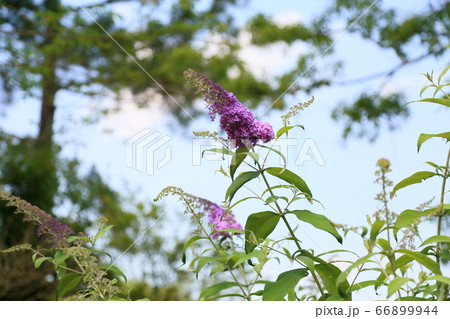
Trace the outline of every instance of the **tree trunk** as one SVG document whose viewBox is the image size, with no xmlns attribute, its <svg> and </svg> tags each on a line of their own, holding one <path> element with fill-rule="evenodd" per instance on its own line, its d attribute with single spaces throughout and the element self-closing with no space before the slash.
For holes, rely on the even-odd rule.
<svg viewBox="0 0 450 319">
<path fill-rule="evenodd" d="M 41 49 L 43 53 L 44 60 L 43 63 L 41 108 L 38 140 L 42 146 L 52 147 L 53 139 L 53 129 L 55 110 L 55 97 L 58 90 L 58 82 L 56 77 L 57 57 L 55 53 L 56 48 L 52 48 L 53 42 L 57 35 L 59 22 L 55 13 L 49 20 L 46 30 L 46 38 Z M 45 3 L 46 8 L 49 12 L 56 13 L 59 9 L 59 0 L 47 0 Z"/>
</svg>

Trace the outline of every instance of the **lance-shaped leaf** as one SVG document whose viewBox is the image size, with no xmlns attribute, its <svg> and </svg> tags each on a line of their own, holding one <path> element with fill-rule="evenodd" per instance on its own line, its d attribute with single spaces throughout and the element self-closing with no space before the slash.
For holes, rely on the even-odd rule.
<svg viewBox="0 0 450 319">
<path fill-rule="evenodd" d="M 235 194 L 244 184 L 253 179 L 259 176 L 260 172 L 258 171 L 248 171 L 250 172 L 245 172 L 239 175 L 232 183 L 227 190 L 226 193 L 225 201 L 227 201 L 231 202 L 231 201 Z"/>
<path fill-rule="evenodd" d="M 327 232 L 334 236 L 338 241 L 341 245 L 343 240 L 341 236 L 337 231 L 335 227 L 329 220 L 326 216 L 314 213 L 308 210 L 296 210 L 288 212 L 293 214 L 300 220 L 310 224 L 316 228 Z"/>
<path fill-rule="evenodd" d="M 309 188 L 304 180 L 299 176 L 293 172 L 289 170 L 277 167 L 269 167 L 271 168 L 266 168 L 265 171 L 271 175 L 279 178 L 285 181 L 294 186 L 299 190 L 304 193 L 310 202 L 312 198 L 312 194 Z"/>
<path fill-rule="evenodd" d="M 83 275 L 75 273 L 70 273 L 65 275 L 59 280 L 56 293 L 57 295 L 57 300 L 62 300 L 60 299 L 66 295 L 66 294 L 77 286 L 83 277 Z"/>
<path fill-rule="evenodd" d="M 405 249 L 399 249 L 398 252 L 408 256 L 422 265 L 427 268 L 435 274 L 438 275 L 442 275 L 439 264 L 425 255 L 419 252 L 409 251 L 411 250 Z"/>
<path fill-rule="evenodd" d="M 237 286 L 237 282 L 222 282 L 208 287 L 202 291 L 199 297 L 199 300 L 206 300 L 210 298 L 207 298 L 213 296 L 224 290 L 233 287 Z"/>
<path fill-rule="evenodd" d="M 293 291 L 300 280 L 308 275 L 308 270 L 304 268 L 300 268 L 287 271 L 280 274 L 277 278 L 275 282 L 267 282 L 264 287 L 263 296 L 263 301 L 279 301 L 283 299 L 290 291 Z"/>
<path fill-rule="evenodd" d="M 234 180 L 234 175 L 236 171 L 241 164 L 245 159 L 248 154 L 248 148 L 244 147 L 240 147 L 242 148 L 238 148 L 232 157 L 230 167 L 230 175 L 232 180 Z"/>
<path fill-rule="evenodd" d="M 391 279 L 393 280 L 388 284 L 388 292 L 387 296 L 388 298 L 393 294 L 397 292 L 404 284 L 410 281 L 412 281 L 412 279 L 405 277 L 398 277 L 398 278 Z"/>
<path fill-rule="evenodd" d="M 299 127 L 303 129 L 304 131 L 304 127 L 301 125 L 296 125 L 292 126 L 285 126 L 279 129 L 276 134 L 276 138 L 278 138 L 289 131 L 290 130 L 295 127 Z"/>
<path fill-rule="evenodd" d="M 253 251 L 257 244 L 253 243 L 254 240 L 265 239 L 270 235 L 277 225 L 279 221 L 280 216 L 270 211 L 265 211 L 261 212 L 255 213 L 249 216 L 246 222 L 245 229 L 245 240 L 246 238 L 245 246 L 245 250 L 247 254 Z"/>
<path fill-rule="evenodd" d="M 324 286 L 331 295 L 335 296 L 339 296 L 347 300 L 351 298 L 350 286 L 347 280 L 344 280 L 338 283 L 337 279 L 342 272 L 339 268 L 329 263 L 323 264 L 317 264 L 315 268 L 317 272 L 322 280 Z"/>
<path fill-rule="evenodd" d="M 450 132 L 443 132 L 445 133 L 433 134 L 426 134 L 424 133 L 420 134 L 420 135 L 417 142 L 417 151 L 418 153 L 423 143 L 429 139 L 435 137 L 440 137 L 445 139 L 448 141 L 450 141 Z"/>
<path fill-rule="evenodd" d="M 371 228 L 370 235 L 370 239 L 373 241 L 375 241 L 380 232 L 381 232 L 382 228 L 385 224 L 385 222 L 379 219 L 377 219 L 373 224 Z"/>
<path fill-rule="evenodd" d="M 202 153 L 202 157 L 203 157 L 205 152 L 212 152 L 227 155 L 233 155 L 233 152 L 225 148 L 215 148 L 211 149 L 208 149 L 203 151 Z"/>
<path fill-rule="evenodd" d="M 110 271 L 122 277 L 125 281 L 125 282 L 127 281 L 127 277 L 125 275 L 117 266 L 113 265 L 102 265 L 98 267 L 99 269 L 107 271 Z"/>
<path fill-rule="evenodd" d="M 393 197 L 398 190 L 413 184 L 420 183 L 424 180 L 433 176 L 437 175 L 436 173 L 428 171 L 419 171 L 408 177 L 404 179 L 397 184 L 395 186 L 392 192 L 391 193 L 391 198 L 394 198 Z"/>
<path fill-rule="evenodd" d="M 412 103 L 421 102 L 429 102 L 443 105 L 449 107 L 450 107 L 450 100 L 442 98 L 426 98 L 421 100 L 413 101 L 409 102 L 406 104 L 405 105 Z"/>
<path fill-rule="evenodd" d="M 438 235 L 430 237 L 424 241 L 421 245 L 422 246 L 427 245 L 433 243 L 439 242 L 443 242 L 450 243 L 450 236 L 447 236 Z"/>
</svg>

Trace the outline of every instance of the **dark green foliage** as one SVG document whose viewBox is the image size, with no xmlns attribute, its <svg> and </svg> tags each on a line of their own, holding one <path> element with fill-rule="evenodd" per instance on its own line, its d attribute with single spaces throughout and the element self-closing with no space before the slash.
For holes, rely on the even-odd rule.
<svg viewBox="0 0 450 319">
<path fill-rule="evenodd" d="M 373 141 L 378 135 L 380 128 L 386 121 L 390 128 L 394 129 L 398 122 L 397 118 L 400 117 L 406 118 L 409 114 L 409 110 L 404 106 L 405 104 L 402 94 L 395 94 L 385 97 L 374 94 L 370 94 L 363 93 L 356 101 L 349 105 L 342 104 L 332 112 L 332 117 L 336 120 L 345 120 L 344 139 L 354 134 L 360 137 L 366 136 Z"/>
</svg>

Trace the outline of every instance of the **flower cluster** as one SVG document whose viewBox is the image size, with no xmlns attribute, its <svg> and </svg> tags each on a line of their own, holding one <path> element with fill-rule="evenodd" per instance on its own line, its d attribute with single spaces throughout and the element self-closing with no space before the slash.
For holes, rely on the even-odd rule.
<svg viewBox="0 0 450 319">
<path fill-rule="evenodd" d="M 213 227 L 215 231 L 219 231 L 225 229 L 234 229 L 243 230 L 242 226 L 235 220 L 235 216 L 230 212 L 221 207 L 220 206 L 205 199 L 196 197 L 200 206 L 204 208 L 204 210 L 208 212 L 208 220 L 209 224 Z M 211 237 L 215 239 L 220 236 L 226 237 L 230 237 L 230 232 L 214 232 Z"/>
<path fill-rule="evenodd" d="M 200 219 L 206 212 L 208 215 L 208 222 L 216 232 L 214 232 L 211 236 L 214 240 L 220 236 L 229 237 L 234 234 L 240 234 L 227 231 L 219 232 L 223 229 L 230 229 L 243 230 L 242 226 L 235 220 L 235 216 L 231 212 L 208 200 L 186 193 L 179 187 L 168 186 L 162 190 L 154 200 L 159 201 L 164 197 L 170 195 L 178 195 L 184 202 L 187 207 L 186 212 L 192 213 Z M 194 212 L 200 209 L 200 213 L 196 213 Z"/>
<path fill-rule="evenodd" d="M 274 138 L 274 132 L 272 126 L 267 122 L 262 122 L 255 119 L 251 111 L 242 104 L 232 93 L 225 90 L 218 84 L 209 79 L 203 75 L 197 73 L 189 68 L 184 74 L 187 81 L 197 89 L 196 93 L 200 92 L 203 94 L 205 102 L 209 103 L 209 115 L 213 121 L 218 113 L 220 116 L 220 127 L 225 130 L 231 143 L 231 147 L 243 147 L 256 144 L 260 140 L 266 143 Z"/>
<path fill-rule="evenodd" d="M 52 247 L 59 248 L 65 246 L 67 243 L 66 239 L 67 239 L 69 235 L 74 233 L 73 229 L 39 208 L 19 198 L 14 196 L 7 192 L 0 190 L 0 200 L 8 201 L 7 206 L 15 206 L 17 210 L 14 212 L 24 214 L 23 220 L 31 222 L 37 226 L 37 235 L 44 241 L 52 245 Z"/>
</svg>

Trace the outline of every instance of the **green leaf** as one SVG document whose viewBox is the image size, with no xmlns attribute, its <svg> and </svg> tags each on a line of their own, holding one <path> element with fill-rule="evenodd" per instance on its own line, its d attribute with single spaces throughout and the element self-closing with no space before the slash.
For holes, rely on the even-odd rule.
<svg viewBox="0 0 450 319">
<path fill-rule="evenodd" d="M 389 254 L 392 254 L 393 250 L 389 243 L 386 239 L 382 238 L 378 238 L 376 241 L 376 242 L 383 250 L 385 252 Z"/>
<path fill-rule="evenodd" d="M 350 289 L 350 286 L 347 280 L 342 280 L 341 282 L 337 282 L 337 280 L 342 273 L 342 271 L 337 267 L 329 263 L 323 264 L 317 264 L 315 267 L 316 271 L 319 275 L 322 280 L 324 286 L 330 294 L 340 296 L 346 299 L 352 298 L 348 293 Z"/>
<path fill-rule="evenodd" d="M 192 244 L 198 240 L 203 239 L 201 238 L 205 238 L 204 237 L 196 235 L 188 239 L 188 240 L 185 244 L 182 253 L 182 260 L 183 266 L 186 262 L 186 255 L 185 253 L 187 248 L 191 246 Z"/>
<path fill-rule="evenodd" d="M 395 186 L 392 192 L 391 193 L 391 198 L 394 198 L 393 197 L 398 190 L 413 184 L 420 183 L 424 180 L 433 176 L 437 175 L 436 173 L 428 171 L 419 171 L 408 177 L 404 179 L 397 184 Z"/>
<path fill-rule="evenodd" d="M 197 275 L 203 267 L 207 265 L 210 261 L 212 261 L 216 259 L 216 257 L 207 256 L 203 256 L 203 257 L 198 258 L 197 266 L 196 271 L 195 271 Z"/>
<path fill-rule="evenodd" d="M 316 270 L 315 269 L 314 261 L 310 258 L 309 257 L 300 255 L 301 256 L 297 256 L 296 259 L 304 263 L 308 269 L 312 272 Z"/>
<path fill-rule="evenodd" d="M 334 236 L 338 242 L 342 244 L 343 239 L 334 226 L 329 220 L 326 216 L 318 214 L 313 213 L 308 210 L 296 210 L 288 212 L 293 214 L 300 220 L 310 224 L 316 228 L 327 232 Z"/>
<path fill-rule="evenodd" d="M 223 148 L 215 148 L 211 149 L 208 149 L 203 151 L 202 153 L 202 157 L 203 157 L 205 152 L 212 152 L 228 155 L 233 155 L 233 151 L 232 153 L 230 150 Z"/>
<path fill-rule="evenodd" d="M 114 225 L 107 225 L 109 226 L 103 227 L 101 228 L 94 237 L 93 241 L 94 243 L 98 241 L 97 240 L 103 237 Z"/>
<path fill-rule="evenodd" d="M 371 253 L 367 255 L 362 257 L 357 260 L 344 271 L 339 275 L 336 281 L 336 282 L 338 285 L 342 282 L 344 282 L 352 270 L 367 262 L 368 262 L 369 259 L 375 255 L 377 254 L 375 253 Z"/>
<path fill-rule="evenodd" d="M 429 84 L 431 85 L 427 85 L 422 88 L 419 95 L 420 95 L 421 98 L 422 96 L 422 95 L 425 91 L 426 90 L 430 87 L 435 87 L 435 85 L 433 84 Z"/>
<path fill-rule="evenodd" d="M 269 147 L 265 145 L 258 144 L 259 147 L 266 148 L 274 152 L 279 155 L 282 159 L 284 164 L 284 168 L 285 168 L 287 164 L 287 160 L 284 154 L 281 152 L 273 148 Z"/>
<path fill-rule="evenodd" d="M 266 168 L 265 171 L 271 175 L 279 178 L 285 181 L 294 186 L 299 190 L 304 193 L 305 193 L 309 201 L 311 202 L 312 196 L 312 194 L 309 188 L 304 180 L 296 174 L 289 170 L 280 168 L 278 167 L 269 167 L 271 168 Z"/>
<path fill-rule="evenodd" d="M 236 192 L 246 183 L 255 178 L 259 176 L 260 172 L 258 171 L 248 171 L 250 172 L 245 172 L 239 175 L 232 183 L 227 190 L 226 193 L 225 201 L 227 201 L 231 202 Z"/>
<path fill-rule="evenodd" d="M 64 275 L 58 283 L 57 290 L 57 300 L 61 300 L 62 296 L 63 297 L 70 291 L 76 287 L 83 277 L 83 275 L 74 273 L 69 273 L 65 275 Z"/>
<path fill-rule="evenodd" d="M 237 282 L 222 282 L 208 287 L 202 291 L 199 297 L 199 300 L 207 300 L 208 298 L 217 294 L 223 290 L 233 287 L 237 286 Z"/>
<path fill-rule="evenodd" d="M 65 266 L 65 260 L 71 256 L 63 254 L 62 250 L 58 250 L 55 252 L 54 259 L 54 266 L 55 270 L 57 270 L 59 266 Z"/>
<path fill-rule="evenodd" d="M 450 132 L 443 132 L 445 133 L 433 134 L 426 134 L 424 133 L 420 134 L 420 135 L 417 142 L 417 152 L 419 152 L 421 147 L 424 142 L 431 138 L 436 137 L 440 137 L 445 139 L 448 141 L 450 141 Z"/>
<path fill-rule="evenodd" d="M 267 282 L 264 287 L 263 296 L 262 301 L 279 301 L 283 299 L 290 291 L 294 290 L 296 286 L 300 280 L 308 275 L 308 270 L 304 268 L 300 268 L 287 271 L 280 274 L 277 278 L 275 282 Z"/>
<path fill-rule="evenodd" d="M 398 278 L 394 278 L 388 285 L 388 291 L 387 296 L 388 298 L 393 294 L 397 292 L 403 285 L 409 281 L 412 281 L 412 279 L 404 277 L 396 277 Z"/>
<path fill-rule="evenodd" d="M 69 236 L 67 239 L 67 242 L 70 243 L 71 243 L 76 240 L 80 240 L 85 241 L 91 243 L 92 243 L 92 240 L 90 238 L 86 237 L 73 236 Z"/>
<path fill-rule="evenodd" d="M 267 203 L 265 204 L 267 204 L 277 201 L 278 199 L 282 199 L 288 203 L 289 203 L 289 201 L 287 197 L 281 196 L 271 195 L 273 196 L 268 197 L 265 202 Z"/>
<path fill-rule="evenodd" d="M 396 220 L 394 223 L 395 228 L 394 229 L 394 236 L 397 236 L 398 231 L 402 228 L 407 227 L 414 223 L 419 219 L 424 216 L 428 215 L 429 212 L 425 211 L 407 210 L 405 210 L 398 215 Z"/>
<path fill-rule="evenodd" d="M 437 94 L 438 92 L 442 90 L 442 88 L 443 88 L 450 85 L 450 83 L 446 83 L 448 84 L 437 85 L 433 94 L 433 99 Z"/>
<path fill-rule="evenodd" d="M 373 224 L 371 228 L 370 235 L 370 239 L 375 242 L 377 237 L 379 234 L 382 228 L 385 224 L 385 222 L 379 219 L 377 219 Z"/>
<path fill-rule="evenodd" d="M 301 125 L 295 125 L 291 126 L 285 126 L 279 129 L 276 134 L 276 138 L 278 138 L 289 131 L 290 130 L 295 127 L 299 127 L 303 129 L 304 131 L 304 127 Z"/>
<path fill-rule="evenodd" d="M 440 267 L 439 264 L 434 261 L 420 252 L 416 252 L 405 249 L 399 249 L 398 252 L 408 256 L 415 260 L 425 267 L 427 268 L 435 274 L 440 275 L 441 275 Z"/>
<path fill-rule="evenodd" d="M 354 285 L 350 287 L 350 290 L 351 292 L 359 290 L 376 284 L 377 282 L 377 280 L 368 280 L 366 281 L 365 281 L 353 284 Z"/>
<path fill-rule="evenodd" d="M 258 153 L 253 151 L 250 151 L 245 153 L 246 155 L 250 155 L 250 156 L 255 162 L 255 163 L 259 161 L 259 155 Z"/>
<path fill-rule="evenodd" d="M 437 82 L 439 85 L 442 78 L 450 68 L 450 65 L 448 65 L 440 74 L 438 77 Z"/>
<path fill-rule="evenodd" d="M 35 260 L 34 265 L 35 269 L 38 269 L 44 261 L 52 261 L 52 258 L 50 257 L 40 257 Z"/>
<path fill-rule="evenodd" d="M 422 246 L 437 242 L 445 242 L 450 243 L 450 236 L 446 236 L 438 235 L 437 236 L 433 236 L 425 240 L 420 246 Z"/>
<path fill-rule="evenodd" d="M 237 266 L 246 261 L 252 258 L 256 257 L 260 254 L 266 254 L 266 252 L 261 250 L 253 250 L 251 253 L 247 254 L 243 254 L 237 259 L 233 265 L 233 268 L 237 267 Z"/>
<path fill-rule="evenodd" d="M 245 229 L 246 230 L 245 237 L 246 240 L 245 245 L 245 250 L 247 254 L 253 251 L 256 245 L 249 240 L 250 236 L 255 236 L 256 240 L 262 239 L 266 239 L 272 232 L 275 228 L 279 222 L 280 216 L 270 211 L 265 211 L 261 212 L 255 213 L 249 216 L 246 222 Z"/>
<path fill-rule="evenodd" d="M 450 100 L 442 98 L 426 98 L 421 100 L 413 101 L 414 102 L 428 102 L 440 104 L 445 106 L 450 107 Z M 410 103 L 412 103 L 411 101 Z"/>
<path fill-rule="evenodd" d="M 97 267 L 99 268 L 99 269 L 107 271 L 110 271 L 124 278 L 125 282 L 127 282 L 127 278 L 123 272 L 117 267 L 114 265 L 102 265 Z"/>
<path fill-rule="evenodd" d="M 445 284 L 450 285 L 450 278 L 445 276 L 439 275 L 434 275 L 429 277 L 428 276 L 428 280 L 436 280 Z"/>
<path fill-rule="evenodd" d="M 244 147 L 239 147 L 233 155 L 231 160 L 230 169 L 230 175 L 232 180 L 234 180 L 234 175 L 236 171 L 241 164 L 245 159 L 248 154 L 248 148 Z"/>
</svg>

